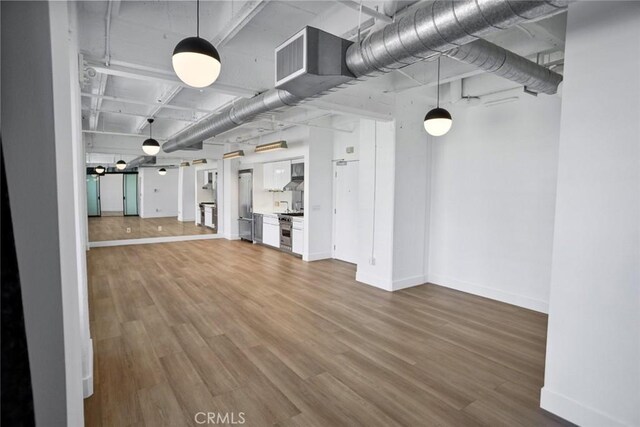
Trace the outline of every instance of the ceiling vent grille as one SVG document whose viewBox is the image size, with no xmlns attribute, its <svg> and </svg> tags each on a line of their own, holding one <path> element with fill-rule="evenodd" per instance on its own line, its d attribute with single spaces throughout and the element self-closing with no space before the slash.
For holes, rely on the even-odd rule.
<svg viewBox="0 0 640 427">
<path fill-rule="evenodd" d="M 352 42 L 312 27 L 306 27 L 275 49 L 276 77 L 275 87 L 289 92 L 300 97 L 307 97 L 317 95 L 355 78 L 347 68 L 345 58 L 347 49 Z"/>
</svg>

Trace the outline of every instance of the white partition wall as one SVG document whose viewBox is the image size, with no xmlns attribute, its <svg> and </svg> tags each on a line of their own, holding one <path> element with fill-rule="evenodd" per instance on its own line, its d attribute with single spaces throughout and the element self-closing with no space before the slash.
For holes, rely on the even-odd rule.
<svg viewBox="0 0 640 427">
<path fill-rule="evenodd" d="M 139 169 L 139 183 L 140 199 L 139 213 L 141 218 L 168 217 L 178 217 L 178 168 L 168 168 L 166 175 L 160 175 L 155 167 Z"/>
</svg>

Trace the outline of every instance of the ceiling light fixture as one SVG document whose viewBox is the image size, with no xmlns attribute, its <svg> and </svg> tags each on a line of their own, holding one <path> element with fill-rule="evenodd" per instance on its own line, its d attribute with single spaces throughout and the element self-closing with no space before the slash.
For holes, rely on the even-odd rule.
<svg viewBox="0 0 640 427">
<path fill-rule="evenodd" d="M 159 175 L 163 176 L 167 174 L 167 170 L 165 168 L 162 168 L 158 169 L 158 171 Z"/>
<path fill-rule="evenodd" d="M 437 107 L 429 111 L 424 118 L 424 127 L 427 132 L 428 133 L 433 136 L 441 136 L 446 134 L 450 129 L 452 125 L 452 118 L 449 112 L 445 109 L 439 107 L 440 81 L 440 57 L 438 57 L 437 86 Z"/>
<path fill-rule="evenodd" d="M 273 151 L 281 149 L 287 149 L 288 147 L 286 141 L 283 140 L 260 145 L 257 145 L 254 152 L 259 153 Z"/>
<path fill-rule="evenodd" d="M 160 145 L 157 140 L 152 138 L 152 124 L 154 121 L 154 119 L 151 118 L 147 119 L 149 125 L 149 138 L 144 141 L 142 145 L 143 151 L 148 155 L 155 155 L 159 153 L 160 149 Z"/>
<path fill-rule="evenodd" d="M 206 164 L 207 162 L 207 160 L 205 159 L 195 159 L 197 160 L 193 160 L 192 163 L 193 165 L 200 164 Z"/>
<path fill-rule="evenodd" d="M 241 157 L 244 157 L 245 155 L 243 150 L 239 150 L 235 151 L 224 153 L 223 158 L 224 159 L 233 159 Z"/>
<path fill-rule="evenodd" d="M 191 164 L 187 161 L 182 162 L 180 163 L 180 167 L 189 167 L 190 165 Z"/>
<path fill-rule="evenodd" d="M 177 76 L 186 84 L 193 87 L 200 88 L 211 85 L 219 76 L 221 68 L 221 63 L 219 54 L 213 45 L 208 41 L 199 37 L 199 0 L 197 0 L 197 36 L 185 38 L 177 44 L 173 52 L 172 61 L 173 68 Z"/>
<path fill-rule="evenodd" d="M 102 174 L 104 173 L 106 169 L 101 165 L 97 166 L 94 169 L 97 174 Z"/>
<path fill-rule="evenodd" d="M 127 164 L 124 160 L 120 160 L 116 162 L 116 168 L 119 170 L 124 170 L 126 168 Z"/>
</svg>

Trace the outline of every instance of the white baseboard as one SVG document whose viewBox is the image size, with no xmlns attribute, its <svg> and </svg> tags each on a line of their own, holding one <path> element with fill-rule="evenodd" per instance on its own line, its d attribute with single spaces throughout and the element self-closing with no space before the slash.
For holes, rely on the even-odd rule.
<svg viewBox="0 0 640 427">
<path fill-rule="evenodd" d="M 89 248 L 105 247 L 129 245 L 151 244 L 158 243 L 165 243 L 185 241 L 198 240 L 217 239 L 223 237 L 217 234 L 207 234 L 203 235 L 179 236 L 156 237 L 149 238 L 118 240 L 105 241 L 89 242 Z"/>
<path fill-rule="evenodd" d="M 94 391 L 93 376 L 93 340 L 89 338 L 89 343 L 87 347 L 87 351 L 86 360 L 87 371 L 83 373 L 84 375 L 82 380 L 83 388 L 83 398 L 87 398 L 91 396 Z"/>
<path fill-rule="evenodd" d="M 544 313 L 548 313 L 548 302 L 520 295 L 513 294 L 497 289 L 459 280 L 452 278 L 435 274 L 429 274 L 427 282 L 429 282 L 437 285 L 454 289 L 495 300 Z"/>
<path fill-rule="evenodd" d="M 305 261 L 315 261 L 333 258 L 331 252 L 315 252 L 317 253 L 312 253 L 307 255 Z"/>
<path fill-rule="evenodd" d="M 390 279 L 385 278 L 366 273 L 360 271 L 356 271 L 356 281 L 360 282 L 364 284 L 388 291 L 392 291 L 392 283 Z"/>
<path fill-rule="evenodd" d="M 392 284 L 392 290 L 394 291 L 401 290 L 407 288 L 421 285 L 426 283 L 426 279 L 423 275 L 415 276 L 397 280 L 394 280 Z"/>
<path fill-rule="evenodd" d="M 240 235 L 238 234 L 233 234 L 231 235 L 225 235 L 224 238 L 228 240 L 240 240 Z"/>
<path fill-rule="evenodd" d="M 575 424 L 584 427 L 599 427 L 603 426 L 612 427 L 621 427 L 631 425 L 616 419 L 593 408 L 584 405 L 566 396 L 548 389 L 548 387 L 543 387 L 541 391 L 541 408 L 549 412 Z"/>
</svg>

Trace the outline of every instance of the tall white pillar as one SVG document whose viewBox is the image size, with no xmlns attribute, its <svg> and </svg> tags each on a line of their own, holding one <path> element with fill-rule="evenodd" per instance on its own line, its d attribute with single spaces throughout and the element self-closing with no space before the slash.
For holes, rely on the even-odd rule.
<svg viewBox="0 0 640 427">
<path fill-rule="evenodd" d="M 580 426 L 640 426 L 640 2 L 576 2 L 569 7 L 566 45 L 557 194 L 545 378 L 541 396 L 541 407 Z"/>
</svg>

